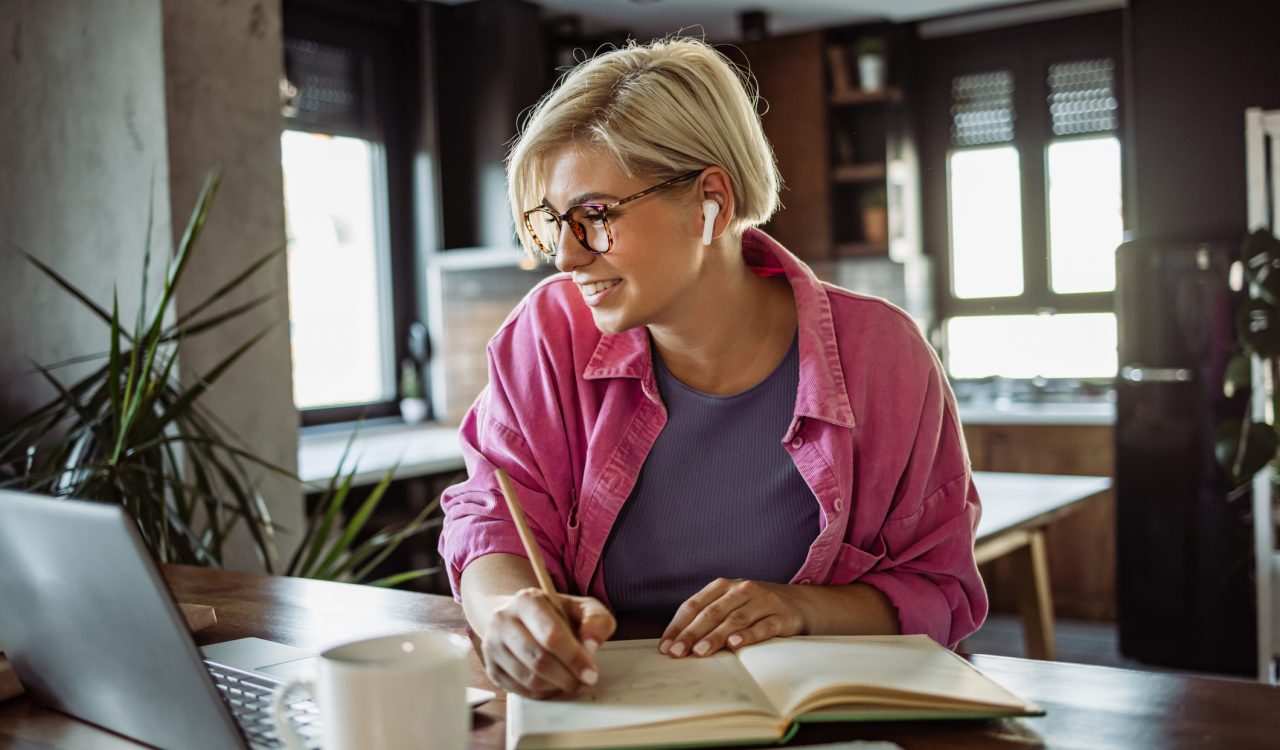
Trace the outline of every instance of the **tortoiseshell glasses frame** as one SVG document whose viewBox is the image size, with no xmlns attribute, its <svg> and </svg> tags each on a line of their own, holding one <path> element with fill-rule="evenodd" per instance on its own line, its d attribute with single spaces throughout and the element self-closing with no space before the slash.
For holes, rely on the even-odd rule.
<svg viewBox="0 0 1280 750">
<path fill-rule="evenodd" d="M 582 203 L 573 205 L 563 214 L 558 214 L 544 200 L 542 204 L 523 213 L 523 219 L 525 227 L 540 253 L 548 257 L 554 257 L 557 253 L 559 239 L 563 231 L 563 225 L 567 223 L 575 237 L 588 252 L 597 255 L 608 253 L 613 248 L 613 238 L 608 218 L 608 211 L 653 193 L 696 178 L 703 170 L 697 169 L 678 176 L 631 195 L 609 203 Z M 606 246 L 602 249 L 592 246 L 592 240 L 601 236 L 606 239 Z M 554 224 L 554 234 L 544 234 L 551 224 Z M 595 232 L 596 228 L 603 229 L 602 235 Z M 589 230 L 587 223 L 593 225 Z M 544 233 L 539 232 L 540 225 Z"/>
</svg>

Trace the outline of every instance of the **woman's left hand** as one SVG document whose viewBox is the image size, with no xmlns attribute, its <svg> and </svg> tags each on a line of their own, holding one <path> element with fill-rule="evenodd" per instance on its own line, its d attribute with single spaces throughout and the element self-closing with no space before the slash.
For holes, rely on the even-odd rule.
<svg viewBox="0 0 1280 750">
<path fill-rule="evenodd" d="M 735 649 L 777 637 L 801 634 L 807 628 L 790 585 L 746 580 L 716 579 L 682 604 L 662 635 L 658 651 L 678 658 L 688 655 L 707 656 L 727 647 Z"/>
</svg>

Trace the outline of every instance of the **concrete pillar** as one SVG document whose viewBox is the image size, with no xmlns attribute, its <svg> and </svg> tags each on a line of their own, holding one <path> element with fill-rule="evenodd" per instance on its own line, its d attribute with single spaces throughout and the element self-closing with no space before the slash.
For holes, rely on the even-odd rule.
<svg viewBox="0 0 1280 750">
<path fill-rule="evenodd" d="M 109 350 L 108 326 L 11 250 L 15 244 L 58 269 L 72 282 L 109 309 L 113 288 L 118 289 L 122 318 L 132 321 L 139 301 L 148 210 L 154 208 L 153 247 L 158 267 L 162 267 L 170 236 L 169 174 L 160 4 L 158 0 L 66 1 L 6 0 L 0 3 L 0 424 L 6 424 L 56 394 L 39 376 L 22 376 L 32 361 L 44 364 Z M 87 374 L 92 364 L 61 371 L 68 376 Z M 155 193 L 148 206 L 149 185 L 154 177 Z"/>
<path fill-rule="evenodd" d="M 263 253 L 285 242 L 280 145 L 282 122 L 279 93 L 282 64 L 281 10 L 278 0 L 221 0 L 217 3 L 163 0 L 164 69 L 168 120 L 169 178 L 174 244 L 178 240 L 208 171 L 217 167 L 222 173 L 222 186 L 177 303 L 178 314 L 196 304 Z M 296 465 L 299 416 L 293 404 L 286 263 L 283 254 L 250 281 L 231 304 L 274 291 L 274 299 L 246 317 L 184 343 L 183 376 L 187 382 L 216 366 L 229 353 L 266 327 L 275 327 L 204 396 L 204 406 L 222 419 L 257 456 L 292 471 Z M 301 493 L 296 483 L 264 471 L 254 472 L 274 520 L 285 528 L 277 538 L 283 561 L 298 541 L 303 523 Z M 258 565 L 246 538 L 240 538 L 227 555 L 232 567 L 252 569 Z"/>
</svg>

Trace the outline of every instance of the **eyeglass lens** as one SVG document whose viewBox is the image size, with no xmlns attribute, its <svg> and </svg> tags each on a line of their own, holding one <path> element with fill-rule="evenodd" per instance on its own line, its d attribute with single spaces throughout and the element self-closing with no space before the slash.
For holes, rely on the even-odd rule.
<svg viewBox="0 0 1280 750">
<path fill-rule="evenodd" d="M 572 208 L 569 213 L 570 218 L 569 227 L 570 233 L 586 248 L 598 253 L 606 252 L 609 248 L 609 235 L 606 218 L 600 210 L 593 207 L 580 205 Z M 560 219 L 550 209 L 540 209 L 531 212 L 528 216 L 528 225 L 545 252 L 553 255 L 558 251 L 562 232 Z"/>
</svg>

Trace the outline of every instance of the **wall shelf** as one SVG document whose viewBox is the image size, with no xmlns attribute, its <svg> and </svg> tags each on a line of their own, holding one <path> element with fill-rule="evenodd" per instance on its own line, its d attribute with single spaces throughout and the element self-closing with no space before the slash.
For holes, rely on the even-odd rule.
<svg viewBox="0 0 1280 750">
<path fill-rule="evenodd" d="M 887 87 L 877 91 L 867 91 L 855 89 L 832 92 L 829 96 L 829 105 L 834 106 L 855 106 L 888 102 L 897 103 L 903 101 L 903 93 L 901 88 L 895 87 Z"/>
<path fill-rule="evenodd" d="M 886 165 L 882 162 L 854 164 L 839 165 L 832 168 L 831 173 L 833 182 L 844 183 L 883 182 L 886 177 Z"/>
<path fill-rule="evenodd" d="M 757 80 L 760 95 L 770 106 L 761 118 L 786 185 L 785 208 L 773 216 L 765 230 L 807 262 L 843 258 L 889 257 L 889 237 L 901 255 L 916 240 L 910 229 L 916 220 L 912 156 L 914 152 L 909 127 L 905 84 L 913 79 L 909 71 L 912 29 L 883 21 L 774 37 L 743 44 L 736 52 L 738 62 L 750 68 Z M 887 85 L 877 91 L 863 91 L 851 51 L 863 37 L 880 37 L 888 52 Z"/>
<path fill-rule="evenodd" d="M 836 244 L 836 255 L 839 257 L 855 257 L 886 256 L 888 253 L 888 246 L 884 244 L 871 243 L 867 242 L 840 242 Z"/>
</svg>

